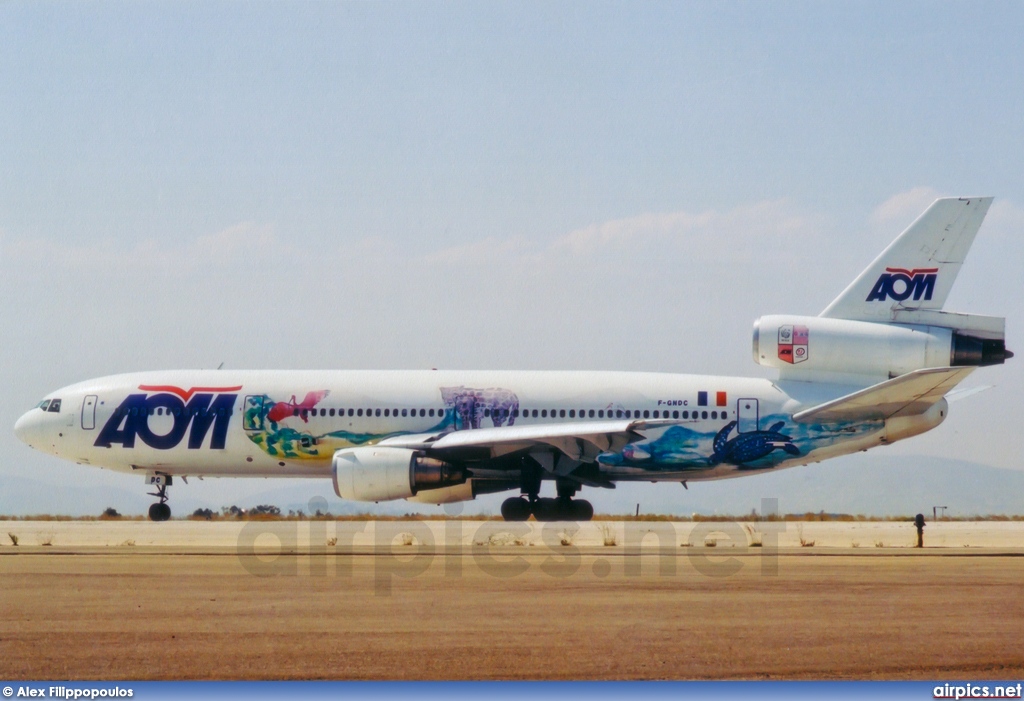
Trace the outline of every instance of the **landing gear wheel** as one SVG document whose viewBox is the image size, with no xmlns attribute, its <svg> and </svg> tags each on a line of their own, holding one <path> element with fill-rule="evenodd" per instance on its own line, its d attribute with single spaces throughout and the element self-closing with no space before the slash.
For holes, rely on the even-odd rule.
<svg viewBox="0 0 1024 701">
<path fill-rule="evenodd" d="M 524 521 L 528 520 L 531 513 L 531 504 L 525 499 L 518 497 L 512 497 L 504 501 L 501 506 L 501 513 L 504 520 L 513 522 Z"/>
<path fill-rule="evenodd" d="M 564 516 L 559 500 L 550 498 L 538 498 L 532 505 L 532 511 L 535 518 L 538 522 L 547 522 L 563 520 Z"/>
<path fill-rule="evenodd" d="M 149 511 L 149 519 L 155 522 L 160 522 L 169 520 L 171 516 L 171 510 L 168 504 L 164 503 L 155 503 L 150 506 Z"/>
<path fill-rule="evenodd" d="M 592 520 L 594 513 L 594 509 L 590 502 L 580 499 L 570 501 L 570 519 L 577 521 L 588 521 Z"/>
<path fill-rule="evenodd" d="M 592 504 L 585 500 L 575 500 L 542 498 L 536 500 L 533 504 L 533 514 L 537 521 L 541 522 L 564 521 L 588 521 L 592 520 L 594 512 Z"/>
</svg>

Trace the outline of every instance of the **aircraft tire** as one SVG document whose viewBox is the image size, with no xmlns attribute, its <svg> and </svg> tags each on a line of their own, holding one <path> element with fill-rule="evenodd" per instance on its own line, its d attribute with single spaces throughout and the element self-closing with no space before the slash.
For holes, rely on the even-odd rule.
<svg viewBox="0 0 1024 701">
<path fill-rule="evenodd" d="M 538 498 L 532 505 L 532 511 L 535 518 L 538 522 L 548 522 L 562 520 L 564 517 L 564 513 L 558 500 L 550 498 Z"/>
<path fill-rule="evenodd" d="M 520 497 L 512 497 L 504 501 L 501 506 L 501 513 L 504 520 L 514 522 L 528 520 L 531 513 L 531 505 L 527 500 Z"/>
<path fill-rule="evenodd" d="M 588 501 L 580 499 L 575 499 L 570 504 L 570 519 L 577 521 L 588 521 L 592 520 L 594 513 L 593 505 Z"/>
<path fill-rule="evenodd" d="M 170 506 L 165 503 L 155 503 L 150 506 L 149 511 L 149 517 L 151 521 L 160 522 L 169 520 L 171 516 Z"/>
</svg>

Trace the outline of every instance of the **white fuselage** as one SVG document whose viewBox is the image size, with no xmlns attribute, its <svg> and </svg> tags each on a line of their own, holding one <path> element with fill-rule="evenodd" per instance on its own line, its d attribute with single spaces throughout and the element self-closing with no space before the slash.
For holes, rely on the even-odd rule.
<svg viewBox="0 0 1024 701">
<path fill-rule="evenodd" d="M 68 386 L 46 397 L 47 410 L 37 407 L 18 420 L 17 435 L 34 448 L 77 463 L 135 473 L 198 476 L 280 476 L 329 477 L 334 451 L 354 446 L 370 445 L 398 436 L 516 425 L 579 424 L 626 418 L 662 423 L 642 432 L 644 439 L 597 460 L 598 469 L 609 479 L 646 480 L 716 479 L 758 470 L 804 464 L 887 442 L 885 421 L 826 427 L 792 424 L 794 412 L 849 392 L 849 387 L 802 382 L 778 383 L 766 379 L 617 372 L 333 371 L 170 371 L 115 375 Z M 770 453 L 760 457 L 731 439 L 740 439 Z M 922 418 L 921 432 L 937 422 Z"/>
</svg>

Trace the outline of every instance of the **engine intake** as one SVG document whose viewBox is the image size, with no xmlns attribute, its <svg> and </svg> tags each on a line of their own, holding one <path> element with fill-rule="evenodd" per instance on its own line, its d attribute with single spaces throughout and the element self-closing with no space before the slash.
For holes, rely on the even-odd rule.
<svg viewBox="0 0 1024 701">
<path fill-rule="evenodd" d="M 335 492 L 341 498 L 358 501 L 383 501 L 407 498 L 415 495 L 419 490 L 436 489 L 460 484 L 466 481 L 466 473 L 462 468 L 447 462 L 426 456 L 422 452 L 404 448 L 370 446 L 339 450 L 334 455 L 332 463 L 332 473 Z"/>
</svg>

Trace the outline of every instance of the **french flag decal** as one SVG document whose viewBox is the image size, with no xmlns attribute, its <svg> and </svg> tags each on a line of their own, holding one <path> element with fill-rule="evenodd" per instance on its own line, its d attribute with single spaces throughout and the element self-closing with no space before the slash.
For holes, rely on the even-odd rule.
<svg viewBox="0 0 1024 701">
<path fill-rule="evenodd" d="M 727 392 L 721 391 L 715 391 L 715 406 L 722 407 L 727 405 Z M 709 393 L 706 391 L 698 391 L 697 396 L 697 406 L 709 406 Z"/>
</svg>

